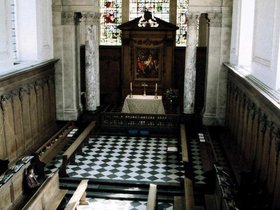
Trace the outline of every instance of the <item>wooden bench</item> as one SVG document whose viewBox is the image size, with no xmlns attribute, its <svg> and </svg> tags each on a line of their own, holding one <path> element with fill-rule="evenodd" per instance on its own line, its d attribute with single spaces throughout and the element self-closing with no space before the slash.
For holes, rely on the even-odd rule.
<svg viewBox="0 0 280 210">
<path fill-rule="evenodd" d="M 183 163 L 185 167 L 185 172 L 186 176 L 184 179 L 184 188 L 185 196 L 175 196 L 174 199 L 174 210 L 195 210 L 194 198 L 193 191 L 193 184 L 191 178 L 191 172 L 190 174 L 191 169 L 189 159 L 188 153 L 187 142 L 185 126 L 186 125 L 182 124 L 180 126 L 180 138 L 181 142 L 182 158 Z"/>
<path fill-rule="evenodd" d="M 186 125 L 182 124 L 180 126 L 180 136 L 181 144 L 182 156 L 182 160 L 184 163 L 188 163 L 189 161 L 188 153 L 187 144 L 186 133 L 185 126 Z"/>
<path fill-rule="evenodd" d="M 195 208 L 194 200 L 193 189 L 193 185 L 192 180 L 186 177 L 185 179 L 184 177 L 184 183 L 185 199 L 185 204 L 186 210 L 194 210 Z"/>
<path fill-rule="evenodd" d="M 74 193 L 68 203 L 66 207 L 65 206 L 65 210 L 74 210 L 76 209 L 78 205 L 88 205 L 88 202 L 86 200 L 86 191 L 88 184 L 88 180 L 82 180 Z"/>
<path fill-rule="evenodd" d="M 63 155 L 62 164 L 59 172 L 60 174 L 60 176 L 64 177 L 68 176 L 66 171 L 68 163 L 72 160 L 72 162 L 75 158 L 76 151 L 81 148 L 82 148 L 84 140 L 88 137 L 91 132 L 95 127 L 96 126 L 96 122 L 94 121 L 92 121 L 78 137 L 72 144 L 64 153 Z"/>
<path fill-rule="evenodd" d="M 47 178 L 37 191 L 26 204 L 23 208 L 23 210 L 53 210 L 57 209 L 57 208 L 68 191 L 59 189 L 59 180 L 58 171 L 51 176 Z"/>
<path fill-rule="evenodd" d="M 157 185 L 154 184 L 150 184 L 148 198 L 146 210 L 155 210 L 157 202 Z"/>
</svg>

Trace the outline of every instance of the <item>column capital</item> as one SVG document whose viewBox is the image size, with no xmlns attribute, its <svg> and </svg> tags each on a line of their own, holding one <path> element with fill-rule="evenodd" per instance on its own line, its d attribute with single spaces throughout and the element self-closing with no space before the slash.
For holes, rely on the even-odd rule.
<svg viewBox="0 0 280 210">
<path fill-rule="evenodd" d="M 68 11 L 63 11 L 61 14 L 61 19 L 62 25 L 75 25 L 80 23 L 81 22 L 82 14 L 80 12 Z"/>
<path fill-rule="evenodd" d="M 222 25 L 222 13 L 213 12 L 209 12 L 207 16 L 209 21 L 209 26 L 212 27 L 221 27 Z"/>
<path fill-rule="evenodd" d="M 95 25 L 100 23 L 100 15 L 102 15 L 98 12 L 82 12 L 82 21 L 84 21 L 86 25 Z"/>
<path fill-rule="evenodd" d="M 188 26 L 196 26 L 198 24 L 198 20 L 199 20 L 201 14 L 199 13 L 188 13 L 187 18 L 187 22 Z"/>
</svg>

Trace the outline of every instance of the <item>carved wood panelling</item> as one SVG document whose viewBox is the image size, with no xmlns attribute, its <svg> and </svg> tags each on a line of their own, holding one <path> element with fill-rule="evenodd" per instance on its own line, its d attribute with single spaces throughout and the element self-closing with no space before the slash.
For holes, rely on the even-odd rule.
<svg viewBox="0 0 280 210">
<path fill-rule="evenodd" d="M 42 145 L 47 138 L 52 134 L 56 125 L 55 110 L 54 67 L 55 60 L 33 67 L 25 72 L 16 73 L 12 75 L 0 77 L 0 145 L 0 159 L 9 159 L 10 163 L 12 163 L 25 154 L 29 154 L 35 150 L 38 146 Z"/>
<path fill-rule="evenodd" d="M 234 72 L 230 71 L 229 75 L 227 97 L 227 104 L 226 125 L 229 131 L 233 143 L 236 145 L 237 151 L 243 158 L 246 162 L 247 168 L 252 171 L 255 177 L 251 178 L 257 180 L 263 186 L 264 186 L 268 193 L 273 194 L 273 208 L 279 208 L 280 204 L 279 198 L 280 192 L 280 164 L 279 160 L 280 144 L 280 122 L 279 118 L 280 110 L 275 112 L 275 108 L 273 104 L 269 105 L 269 102 L 262 97 L 264 96 L 242 79 L 238 77 Z"/>
</svg>

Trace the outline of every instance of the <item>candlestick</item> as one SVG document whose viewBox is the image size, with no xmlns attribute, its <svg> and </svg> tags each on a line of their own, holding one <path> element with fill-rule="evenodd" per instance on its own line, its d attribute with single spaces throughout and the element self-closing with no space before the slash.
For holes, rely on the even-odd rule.
<svg viewBox="0 0 280 210">
<path fill-rule="evenodd" d="M 155 99 L 159 98 L 157 96 L 157 82 L 155 85 Z"/>
<path fill-rule="evenodd" d="M 132 90 L 133 92 L 132 86 L 132 82 L 130 82 L 130 96 L 128 97 L 132 98 Z"/>
</svg>

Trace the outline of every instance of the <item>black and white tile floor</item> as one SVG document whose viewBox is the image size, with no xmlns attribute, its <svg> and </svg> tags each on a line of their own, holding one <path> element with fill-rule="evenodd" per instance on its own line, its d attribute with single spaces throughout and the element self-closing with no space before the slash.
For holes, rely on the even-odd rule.
<svg viewBox="0 0 280 210">
<path fill-rule="evenodd" d="M 193 169 L 194 183 L 197 184 L 206 184 L 206 178 L 204 175 L 202 159 L 201 158 L 199 145 L 200 141 L 197 139 L 191 139 L 190 142 L 190 148 L 191 158 Z"/>
<path fill-rule="evenodd" d="M 133 181 L 158 182 L 179 183 L 180 179 L 183 175 L 183 166 L 177 162 L 176 156 L 169 156 L 170 159 L 167 161 L 166 151 L 168 143 L 176 144 L 176 139 L 160 138 L 134 137 L 106 136 L 98 136 L 100 137 L 90 139 L 88 144 L 83 149 L 83 155 L 76 155 L 76 165 L 69 165 L 67 171 L 70 177 L 82 177 L 103 179 L 116 180 Z"/>
<path fill-rule="evenodd" d="M 143 201 L 138 201 L 118 200 L 100 199 L 94 198 L 90 198 L 89 200 L 88 198 L 89 204 L 88 206 L 78 206 L 77 210 L 92 210 L 90 209 L 98 210 L 102 210 L 106 209 L 111 210 L 146 210 L 146 205 L 147 203 Z M 173 209 L 172 204 L 165 204 L 159 203 L 158 205 L 159 209 L 166 210 L 171 210 Z"/>
<path fill-rule="evenodd" d="M 112 136 L 99 136 L 92 138 L 90 138 L 88 144 L 83 147 L 83 155 L 76 155 L 76 159 L 75 164 L 68 165 L 67 172 L 70 177 L 76 177 L 109 180 L 146 182 L 161 183 L 180 183 L 180 179 L 184 176 L 184 171 L 182 163 L 177 161 L 177 157 L 173 155 L 168 156 L 169 159 L 167 160 L 166 150 L 168 144 L 176 144 L 177 139 L 173 138 L 160 138 L 138 137 Z M 57 156 L 47 167 L 46 172 L 48 174 L 54 172 L 61 163 L 61 157 Z"/>
</svg>

